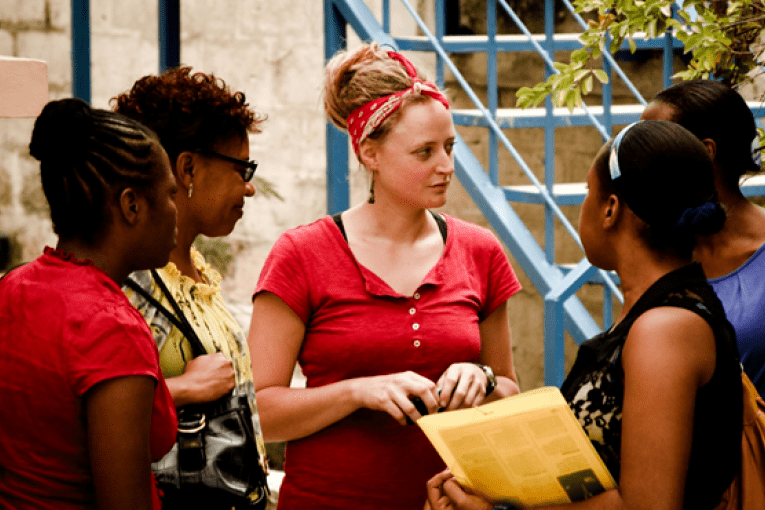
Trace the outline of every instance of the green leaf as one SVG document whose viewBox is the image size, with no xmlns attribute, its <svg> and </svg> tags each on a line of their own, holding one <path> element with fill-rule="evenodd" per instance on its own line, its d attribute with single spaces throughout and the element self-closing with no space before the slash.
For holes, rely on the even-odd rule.
<svg viewBox="0 0 765 510">
<path fill-rule="evenodd" d="M 606 72 L 605 72 L 601 69 L 597 69 L 593 71 L 595 76 L 602 84 L 606 84 L 609 82 L 609 78 Z"/>
<path fill-rule="evenodd" d="M 575 88 L 570 90 L 566 94 L 565 99 L 566 105 L 570 112 L 577 106 L 581 103 L 581 97 L 578 89 Z"/>
<path fill-rule="evenodd" d="M 684 42 L 684 48 L 686 52 L 690 52 L 700 43 L 702 39 L 702 34 L 694 33 L 687 38 Z"/>
<path fill-rule="evenodd" d="M 589 60 L 590 56 L 590 52 L 583 48 L 574 51 L 571 55 L 571 63 L 583 63 Z"/>
<path fill-rule="evenodd" d="M 593 82 L 594 84 L 593 75 L 591 74 L 583 81 L 582 86 L 582 93 L 585 95 L 589 94 L 593 89 Z"/>
<path fill-rule="evenodd" d="M 648 24 L 646 29 L 646 33 L 648 37 L 652 39 L 656 37 L 658 20 L 656 19 L 652 19 Z"/>
<path fill-rule="evenodd" d="M 561 72 L 564 72 L 569 66 L 569 65 L 564 63 L 554 62 L 553 65 L 553 67 L 557 70 Z"/>
</svg>

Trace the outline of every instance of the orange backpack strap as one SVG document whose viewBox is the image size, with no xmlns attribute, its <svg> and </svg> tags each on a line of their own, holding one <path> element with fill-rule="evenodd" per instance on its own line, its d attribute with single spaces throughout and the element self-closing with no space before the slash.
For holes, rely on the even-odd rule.
<svg viewBox="0 0 765 510">
<path fill-rule="evenodd" d="M 765 509 L 765 402 L 759 394 L 750 379 L 742 370 L 743 404 L 743 427 L 741 449 L 741 469 L 728 490 L 724 493 L 722 501 L 716 509 L 721 510 L 732 510 Z"/>
</svg>

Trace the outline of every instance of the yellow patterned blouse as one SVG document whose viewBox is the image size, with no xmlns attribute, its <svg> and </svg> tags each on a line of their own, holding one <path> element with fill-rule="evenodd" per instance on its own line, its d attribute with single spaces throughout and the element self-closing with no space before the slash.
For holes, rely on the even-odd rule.
<svg viewBox="0 0 765 510">
<path fill-rule="evenodd" d="M 180 273 L 175 264 L 171 262 L 157 271 L 204 346 L 208 353 L 221 352 L 232 361 L 236 377 L 235 393 L 247 395 L 252 412 L 253 423 L 260 456 L 265 468 L 265 448 L 258 416 L 250 358 L 245 336 L 240 326 L 226 308 L 220 289 L 221 275 L 208 264 L 197 250 L 191 247 L 192 260 L 205 283 L 199 283 Z M 161 371 L 166 379 L 183 374 L 187 360 L 193 359 L 193 352 L 187 339 L 170 321 L 167 317 L 136 292 L 127 287 L 122 288 L 133 305 L 141 312 L 151 329 L 159 351 Z M 172 307 L 153 280 L 150 271 L 136 271 L 129 276 L 170 311 Z"/>
</svg>

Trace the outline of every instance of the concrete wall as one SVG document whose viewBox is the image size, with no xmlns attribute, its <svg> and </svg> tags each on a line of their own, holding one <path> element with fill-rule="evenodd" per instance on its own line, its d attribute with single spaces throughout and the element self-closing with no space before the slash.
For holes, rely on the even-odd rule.
<svg viewBox="0 0 765 510">
<path fill-rule="evenodd" d="M 249 299 L 265 257 L 278 235 L 286 229 L 318 219 L 326 212 L 324 119 L 320 96 L 324 57 L 322 2 L 299 0 L 182 0 L 182 62 L 225 79 L 233 89 L 243 90 L 256 110 L 269 115 L 262 134 L 251 136 L 251 156 L 261 162 L 257 174 L 272 183 L 285 200 L 257 197 L 248 202 L 243 219 L 228 238 L 204 245 L 218 254 L 225 271 L 224 294 L 246 325 Z M 140 76 L 158 72 L 157 0 L 92 0 L 92 103 L 107 108 L 109 99 L 128 88 Z M 33 124 L 33 119 L 0 119 L 0 235 L 10 236 L 14 263 L 36 257 L 45 244 L 55 244 L 35 162 L 28 154 L 27 148 Z M 69 0 L 3 0 L 0 4 L 0 55 L 40 58 L 48 62 L 51 100 L 71 95 L 70 32 Z M 542 385 L 543 302 L 524 275 L 520 275 L 525 289 L 511 300 L 511 320 L 517 369 L 524 390 Z M 556 163 L 561 181 L 582 181 L 601 140 L 593 128 L 558 129 L 556 144 Z M 501 106 L 512 107 L 516 88 L 541 80 L 543 74 L 535 58 L 503 56 L 500 70 Z M 540 129 L 506 133 L 536 173 L 543 173 L 543 134 Z M 484 218 L 458 183 L 452 188 L 445 212 L 485 225 Z M 660 85 L 658 63 L 630 64 L 642 93 L 649 98 Z M 465 56 L 454 59 L 484 98 L 485 62 L 481 56 Z M 462 135 L 481 160 L 486 161 L 486 130 L 459 128 Z M 501 179 L 504 184 L 527 183 L 518 166 L 504 153 L 501 157 Z M 518 211 L 538 238 L 542 240 L 542 210 L 537 206 L 518 206 Z M 398 2 L 394 2 L 394 34 L 410 34 L 417 30 Z M 352 204 L 365 199 L 366 179 L 353 163 L 351 173 Z M 583 255 L 560 233 L 559 261 L 578 261 Z M 455 106 L 468 106 L 468 100 L 453 81 L 447 84 Z M 599 309 L 597 289 L 587 289 L 579 294 L 593 310 Z M 416 62 L 432 68 L 433 59 L 422 55 L 411 55 Z M 419 2 L 419 8 L 430 17 L 432 2 Z M 624 88 L 617 84 L 615 90 L 617 101 L 624 100 Z M 579 209 L 571 208 L 566 211 L 575 225 Z M 374 12 L 380 13 L 380 0 L 368 0 Z M 350 45 L 359 41 L 351 34 Z"/>
</svg>

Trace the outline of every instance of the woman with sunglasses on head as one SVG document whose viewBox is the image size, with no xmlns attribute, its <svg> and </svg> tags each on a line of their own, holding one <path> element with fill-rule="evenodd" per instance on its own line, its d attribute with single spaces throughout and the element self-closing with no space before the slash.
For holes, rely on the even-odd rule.
<svg viewBox="0 0 765 510">
<path fill-rule="evenodd" d="M 125 297 L 120 287 L 130 272 L 165 265 L 176 240 L 174 199 L 177 189 L 167 156 L 154 133 L 136 122 L 110 111 L 92 109 L 80 99 L 65 99 L 47 104 L 35 123 L 29 151 L 39 161 L 42 184 L 58 243 L 33 261 L 7 273 L 0 283 L 0 509 L 73 509 L 146 510 L 160 508 L 157 490 L 152 481 L 150 463 L 160 459 L 175 443 L 176 419 L 173 404 L 159 368 L 158 352 L 145 321 Z"/>
<path fill-rule="evenodd" d="M 249 159 L 249 133 L 260 133 L 259 126 L 266 119 L 250 108 L 242 92 L 232 92 L 222 80 L 212 75 L 192 71 L 190 67 L 180 67 L 156 76 L 147 76 L 138 80 L 130 90 L 112 99 L 112 105 L 116 111 L 146 125 L 156 132 L 169 157 L 180 191 L 177 198 L 178 218 L 178 244 L 171 254 L 169 264 L 156 272 L 209 354 L 194 357 L 191 345 L 183 333 L 153 304 L 133 289 L 126 287 L 126 294 L 151 325 L 160 355 L 160 365 L 177 408 L 189 404 L 214 402 L 232 391 L 248 397 L 261 461 L 265 463 L 265 449 L 259 425 L 249 352 L 245 337 L 239 325 L 227 309 L 221 294 L 221 277 L 192 245 L 198 236 L 219 237 L 229 235 L 242 217 L 245 199 L 256 194 L 252 180 L 257 164 Z M 146 271 L 131 275 L 131 279 L 171 312 L 171 305 L 153 275 Z"/>
<path fill-rule="evenodd" d="M 357 158 L 371 180 L 368 200 L 348 210 L 283 234 L 269 254 L 256 289 L 249 339 L 266 439 L 287 441 L 285 476 L 279 495 L 279 510 L 302 508 L 421 510 L 426 498 L 425 482 L 444 465 L 420 429 L 412 423 L 424 414 L 469 407 L 519 392 L 513 367 L 506 301 L 521 288 L 498 241 L 488 230 L 430 210 L 444 205 L 454 167 L 452 151 L 456 136 L 447 99 L 432 83 L 421 80 L 415 67 L 403 55 L 372 45 L 339 54 L 328 63 L 325 78 L 325 110 L 336 126 L 349 132 Z M 307 377 L 307 388 L 289 388 L 296 360 Z"/>
<path fill-rule="evenodd" d="M 661 119 L 678 123 L 696 135 L 708 149 L 713 160 L 716 192 L 726 211 L 727 219 L 723 229 L 711 235 L 698 237 L 693 257 L 700 261 L 705 273 L 723 304 L 728 319 L 735 328 L 740 355 L 745 370 L 761 394 L 765 394 L 765 315 L 761 311 L 765 305 L 765 287 L 761 282 L 765 269 L 765 209 L 749 201 L 742 193 L 739 182 L 743 176 L 762 172 L 761 147 L 753 115 L 745 101 L 735 90 L 714 80 L 694 80 L 676 84 L 658 93 L 642 114 L 641 119 Z"/>
<path fill-rule="evenodd" d="M 581 345 L 576 361 L 561 389 L 569 405 L 619 486 L 583 501 L 570 504 L 570 509 L 629 509 L 633 508 L 707 510 L 716 508 L 739 469 L 742 435 L 742 379 L 733 330 L 699 263 L 691 259 L 696 236 L 712 234 L 722 227 L 726 216 L 715 195 L 712 162 L 704 145 L 685 128 L 669 121 L 643 121 L 627 127 L 599 151 L 587 176 L 588 192 L 581 210 L 579 231 L 587 258 L 594 266 L 618 273 L 624 294 L 624 305 L 613 327 Z M 491 510 L 494 506 L 481 496 L 464 491 L 447 471 L 428 482 L 429 502 L 431 510 Z"/>
</svg>

